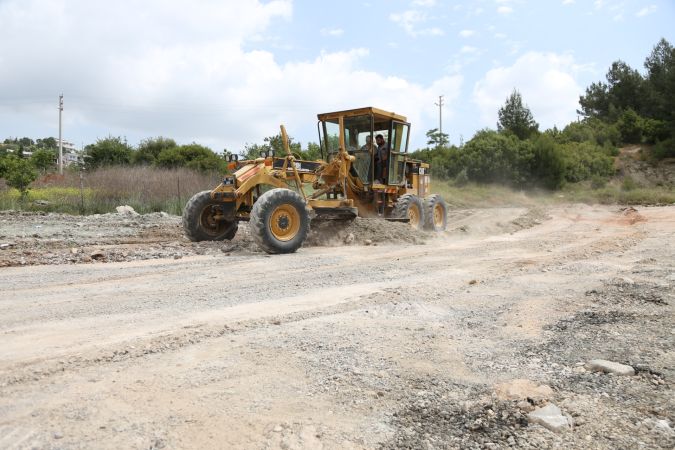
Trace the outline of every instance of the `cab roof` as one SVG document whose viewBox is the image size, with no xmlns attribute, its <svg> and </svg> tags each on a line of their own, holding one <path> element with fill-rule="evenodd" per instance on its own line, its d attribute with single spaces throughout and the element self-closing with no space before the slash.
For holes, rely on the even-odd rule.
<svg viewBox="0 0 675 450">
<path fill-rule="evenodd" d="M 373 107 L 364 107 L 360 108 L 340 111 L 318 114 L 317 116 L 320 121 L 335 119 L 339 118 L 341 116 L 348 117 L 371 114 L 375 116 L 376 119 L 391 119 L 402 122 L 407 122 L 407 117 L 398 114 Z"/>
</svg>

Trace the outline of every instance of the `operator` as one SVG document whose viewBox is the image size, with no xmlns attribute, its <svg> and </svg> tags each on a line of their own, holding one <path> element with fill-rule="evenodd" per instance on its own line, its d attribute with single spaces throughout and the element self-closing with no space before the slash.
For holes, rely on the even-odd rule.
<svg viewBox="0 0 675 450">
<path fill-rule="evenodd" d="M 386 143 L 382 134 L 378 134 L 376 137 L 377 150 L 375 156 L 375 177 L 376 181 L 382 184 L 386 184 L 387 172 L 387 163 L 389 151 L 389 144 Z"/>
<path fill-rule="evenodd" d="M 374 147 L 372 141 L 372 135 L 367 135 L 366 138 L 366 143 L 359 149 L 362 151 L 368 151 L 370 152 L 374 150 Z"/>
</svg>

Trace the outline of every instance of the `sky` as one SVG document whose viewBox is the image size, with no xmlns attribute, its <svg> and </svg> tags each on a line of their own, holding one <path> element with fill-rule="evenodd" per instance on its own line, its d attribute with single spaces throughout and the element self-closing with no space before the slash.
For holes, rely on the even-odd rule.
<svg viewBox="0 0 675 450">
<path fill-rule="evenodd" d="M 179 144 L 200 143 L 220 153 L 224 148 L 234 153 L 277 133 L 283 123 L 292 137 L 304 145 L 318 141 L 316 114 L 371 105 L 406 116 L 411 124 L 410 150 L 426 146 L 425 132 L 439 126 L 439 115 L 453 145 L 468 141 L 478 129 L 496 128 L 497 112 L 513 89 L 518 89 L 542 130 L 556 126 L 560 128 L 577 119 L 578 98 L 592 82 L 603 81 L 611 62 L 621 59 L 644 74 L 643 61 L 662 37 L 675 45 L 675 0 L 483 0 L 467 1 L 415 0 L 321 1 L 305 0 L 118 0 L 111 2 L 84 0 L 0 0 L 0 140 L 10 137 L 58 137 L 58 97 L 64 95 L 63 138 L 79 147 L 109 136 L 121 136 L 134 146 L 144 139 L 161 136 L 175 139 Z M 436 106 L 443 94 L 443 107 Z"/>
</svg>

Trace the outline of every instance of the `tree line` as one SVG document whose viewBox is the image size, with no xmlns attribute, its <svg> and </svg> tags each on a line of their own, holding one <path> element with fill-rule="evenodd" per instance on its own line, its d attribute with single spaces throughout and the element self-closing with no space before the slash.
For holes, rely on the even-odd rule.
<svg viewBox="0 0 675 450">
<path fill-rule="evenodd" d="M 477 132 L 469 141 L 458 146 L 448 145 L 448 135 L 435 128 L 427 132 L 427 147 L 413 152 L 412 156 L 432 163 L 432 174 L 443 179 L 454 179 L 461 184 L 468 181 L 482 183 L 495 182 L 520 187 L 536 185 L 554 189 L 566 184 L 590 179 L 602 181 L 613 174 L 613 158 L 618 152 L 617 147 L 624 144 L 653 144 L 652 155 L 657 159 L 675 156 L 675 50 L 667 40 L 661 39 L 644 62 L 646 72 L 642 74 L 621 61 L 613 62 L 606 75 L 606 82 L 593 82 L 579 99 L 581 120 L 569 124 L 561 130 L 554 128 L 539 132 L 539 126 L 518 90 L 514 89 L 498 112 L 497 130 L 484 129 Z M 195 143 L 180 145 L 170 138 L 158 137 L 144 140 L 135 148 L 120 137 L 108 136 L 84 147 L 80 167 L 89 170 L 112 165 L 145 165 L 167 168 L 185 167 L 200 171 L 226 172 L 228 150 L 218 153 L 205 146 Z M 5 140 L 0 146 L 0 176 L 11 186 L 24 192 L 39 172 L 55 170 L 57 142 L 54 138 L 32 139 L 24 137 Z M 251 159 L 271 150 L 284 155 L 281 135 L 265 137 L 262 144 L 247 144 L 242 153 L 243 158 Z M 299 158 L 313 160 L 321 157 L 320 145 L 311 142 L 304 148 L 290 137 L 290 149 Z M 31 152 L 30 159 L 22 158 L 23 152 Z"/>
<path fill-rule="evenodd" d="M 432 174 L 461 183 L 472 181 L 481 183 L 494 182 L 520 187 L 537 185 L 549 188 L 558 188 L 564 184 L 588 180 L 601 183 L 614 173 L 613 164 L 619 146 L 629 144 L 652 144 L 651 157 L 656 160 L 675 156 L 675 53 L 671 43 L 661 39 L 644 62 L 646 71 L 644 75 L 621 61 L 613 62 L 606 76 L 607 82 L 592 83 L 579 99 L 581 120 L 569 124 L 561 130 L 555 127 L 542 132 L 518 90 L 514 89 L 498 112 L 497 130 L 486 129 L 478 131 L 469 141 L 458 146 L 447 146 L 447 135 L 435 129 L 428 131 L 428 147 L 417 151 L 413 155 L 432 164 Z"/>
</svg>

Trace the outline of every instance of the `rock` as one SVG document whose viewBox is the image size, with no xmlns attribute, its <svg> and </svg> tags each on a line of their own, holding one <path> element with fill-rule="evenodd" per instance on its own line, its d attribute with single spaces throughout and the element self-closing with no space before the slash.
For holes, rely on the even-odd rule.
<svg viewBox="0 0 675 450">
<path fill-rule="evenodd" d="M 630 376 L 635 375 L 635 371 L 633 367 L 626 365 L 606 360 L 598 359 L 589 361 L 586 365 L 588 370 L 601 372 L 610 373 L 618 375 Z"/>
<path fill-rule="evenodd" d="M 34 203 L 37 205 L 43 206 L 47 206 L 51 203 L 49 201 L 43 200 L 36 200 Z"/>
<path fill-rule="evenodd" d="M 536 401 L 547 400 L 553 396 L 553 391 L 548 385 L 539 385 L 531 380 L 523 379 L 516 379 L 495 385 L 495 391 L 500 399 L 507 400 L 523 400 L 530 398 Z"/>
<path fill-rule="evenodd" d="M 663 419 L 659 419 L 661 420 L 656 420 L 655 423 L 654 430 L 662 432 L 670 435 L 675 434 L 675 431 L 672 429 L 667 420 Z"/>
<path fill-rule="evenodd" d="M 279 426 L 281 425 L 276 425 L 273 429 L 273 431 L 278 433 L 282 431 L 283 431 L 283 427 Z"/>
<path fill-rule="evenodd" d="M 132 207 L 127 205 L 126 205 L 116 207 L 117 214 L 123 214 L 132 215 L 134 216 L 139 215 Z"/>
<path fill-rule="evenodd" d="M 363 242 L 365 243 L 363 244 L 367 246 L 372 245 L 373 242 L 371 241 L 373 240 L 367 239 Z"/>
<path fill-rule="evenodd" d="M 354 242 L 355 238 L 354 234 L 352 233 L 350 233 L 345 236 L 344 241 L 345 244 L 350 244 Z"/>
<path fill-rule="evenodd" d="M 0 245 L 0 250 L 4 250 L 9 248 L 14 244 L 7 243 L 3 243 L 1 244 Z"/>
<path fill-rule="evenodd" d="M 73 247 L 73 248 L 70 249 L 71 254 L 76 254 L 80 251 L 78 249 Z"/>
<path fill-rule="evenodd" d="M 518 402 L 516 406 L 521 410 L 526 412 L 530 412 L 534 410 L 534 406 L 526 400 L 522 400 Z"/>
<path fill-rule="evenodd" d="M 96 251 L 90 254 L 90 258 L 94 260 L 101 260 L 105 258 L 105 254 L 101 251 Z"/>
<path fill-rule="evenodd" d="M 53 434 L 53 438 L 56 439 L 61 439 L 63 438 L 63 434 L 60 432 L 54 432 Z"/>
<path fill-rule="evenodd" d="M 562 413 L 560 409 L 555 404 L 550 403 L 545 406 L 537 409 L 527 415 L 529 421 L 540 425 L 554 432 L 561 432 L 570 428 L 570 424 L 567 418 Z"/>
</svg>

